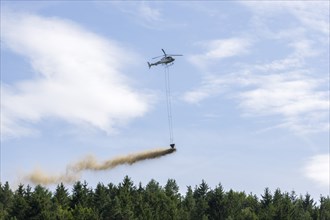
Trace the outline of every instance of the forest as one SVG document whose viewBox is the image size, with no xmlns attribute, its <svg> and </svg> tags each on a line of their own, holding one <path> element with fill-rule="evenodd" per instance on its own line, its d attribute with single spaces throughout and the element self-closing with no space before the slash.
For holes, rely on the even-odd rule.
<svg viewBox="0 0 330 220">
<path fill-rule="evenodd" d="M 204 181 L 194 187 L 188 186 L 185 195 L 180 194 L 178 185 L 174 179 L 169 179 L 163 187 L 157 181 L 151 180 L 145 187 L 140 183 L 136 186 L 128 175 L 118 185 L 112 183 L 106 184 L 98 183 L 94 189 L 85 182 L 78 181 L 74 183 L 70 191 L 62 182 L 52 191 L 41 185 L 33 186 L 20 184 L 14 192 L 10 187 L 8 182 L 0 183 L 0 219 L 20 220 L 37 219 L 44 220 L 61 219 L 65 220 L 76 219 L 82 220 L 105 219 L 141 219 L 145 220 L 190 219 L 202 220 L 207 219 L 247 220 L 262 219 L 271 219 L 278 220 L 282 219 L 303 220 L 311 219 L 330 220 L 330 196 L 320 196 L 319 201 L 315 201 L 309 194 L 303 195 L 298 195 L 294 192 L 282 192 L 279 188 L 273 192 L 267 187 L 261 196 L 230 190 L 226 192 L 220 183 L 213 189 Z"/>
</svg>

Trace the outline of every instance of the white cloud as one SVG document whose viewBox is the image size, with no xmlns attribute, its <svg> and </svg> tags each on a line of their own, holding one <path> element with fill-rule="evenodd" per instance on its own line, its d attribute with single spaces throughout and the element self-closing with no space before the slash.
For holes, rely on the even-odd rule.
<svg viewBox="0 0 330 220">
<path fill-rule="evenodd" d="M 329 104 L 327 86 L 328 78 L 320 67 L 315 65 L 317 58 L 323 59 L 329 55 L 328 50 L 323 49 L 329 47 L 329 42 L 323 40 L 324 33 L 329 34 L 329 30 L 325 31 L 322 25 L 315 28 L 310 25 L 318 21 L 322 24 L 327 23 L 329 27 L 328 16 L 329 12 L 323 9 L 330 3 L 322 3 L 318 4 L 295 2 L 250 2 L 243 1 L 242 3 L 250 8 L 255 13 L 251 18 L 251 29 L 243 30 L 256 32 L 255 38 L 232 38 L 223 40 L 209 41 L 201 45 L 206 48 L 206 52 L 188 57 L 190 61 L 207 72 L 212 72 L 213 78 L 203 76 L 200 86 L 185 93 L 182 98 L 187 102 L 196 104 L 208 98 L 223 94 L 238 101 L 243 115 L 256 116 L 279 116 L 280 120 L 278 127 L 284 127 L 299 133 L 319 132 L 328 131 L 329 127 L 328 118 Z M 243 63 L 236 59 L 229 65 L 232 73 L 226 74 L 214 68 L 221 68 L 221 65 L 209 65 L 213 63 L 218 64 L 219 59 L 241 55 L 247 53 L 251 54 L 252 63 Z M 281 18 L 290 18 L 290 22 L 284 23 Z M 270 41 L 275 43 L 276 47 L 269 45 Z M 269 60 L 273 56 L 283 56 Z M 274 20 L 279 22 L 274 26 Z M 264 57 L 258 54 L 264 52 Z M 302 19 L 300 15 L 307 15 Z M 252 42 L 255 47 L 251 48 Z M 261 51 L 266 46 L 265 51 Z M 325 63 L 320 61 L 321 65 Z M 289 15 L 293 15 L 293 19 Z"/>
<path fill-rule="evenodd" d="M 279 13 L 287 12 L 293 15 L 302 25 L 307 27 L 310 29 L 315 30 L 319 32 L 324 34 L 329 35 L 329 1 L 267 1 L 241 1 L 241 3 L 251 9 L 257 16 L 261 16 L 263 19 L 268 16 L 272 16 Z"/>
<path fill-rule="evenodd" d="M 327 35 L 329 34 L 329 1 L 302 1 L 292 2 L 286 1 L 286 5 L 284 5 L 284 9 L 288 10 L 290 12 L 304 25 L 312 29 L 320 32 Z"/>
<path fill-rule="evenodd" d="M 193 90 L 187 92 L 183 95 L 182 99 L 187 102 L 193 104 L 197 104 L 203 100 L 210 97 L 211 96 L 216 94 L 216 95 L 223 91 L 225 86 L 226 82 L 225 80 L 210 76 L 206 78 L 205 78 L 201 86 Z"/>
<path fill-rule="evenodd" d="M 247 86 L 250 88 L 240 92 L 237 97 L 240 101 L 240 106 L 245 113 L 246 114 L 255 116 L 276 115 L 282 116 L 283 124 L 281 125 L 300 133 L 326 131 L 330 128 L 327 122 L 327 114 L 329 110 L 328 93 L 325 91 L 318 89 L 321 85 L 326 83 L 326 80 L 318 80 L 307 77 L 297 73 L 287 73 L 287 75 L 281 75 L 279 74 L 258 76 L 254 75 L 247 77 L 245 81 Z"/>
<path fill-rule="evenodd" d="M 282 59 L 274 60 L 269 63 L 267 63 L 259 65 L 255 65 L 254 68 L 261 71 L 266 72 L 275 72 L 292 70 L 296 69 L 303 68 L 305 64 L 305 60 L 310 57 L 315 57 L 321 54 L 321 51 L 314 46 L 313 47 L 313 43 L 311 40 L 307 40 L 303 38 L 299 39 L 295 38 L 291 40 L 289 44 L 288 42 L 288 47 L 292 48 L 292 52 L 286 58 Z"/>
<path fill-rule="evenodd" d="M 1 30 L 4 45 L 19 54 L 27 58 L 36 73 L 35 78 L 17 82 L 11 85 L 2 85 L 2 92 L 1 107 L 2 111 L 1 120 L 2 133 L 9 136 L 21 133 L 27 133 L 27 129 L 23 123 L 36 123 L 47 117 L 55 117 L 76 124 L 88 124 L 110 133 L 118 126 L 136 117 L 142 116 L 149 109 L 150 97 L 128 85 L 129 79 L 121 72 L 124 65 L 133 59 L 134 55 L 126 49 L 121 48 L 117 43 L 103 38 L 85 30 L 74 23 L 54 18 L 47 18 L 34 15 L 20 14 L 6 14 L 3 18 Z M 6 75 L 15 73 L 2 73 Z"/>
<path fill-rule="evenodd" d="M 115 1 L 112 1 L 108 2 L 99 2 L 102 6 L 106 6 L 110 4 L 111 4 L 111 7 L 115 6 L 116 7 L 122 12 L 128 15 L 132 18 L 133 21 L 142 26 L 146 28 L 155 29 L 159 29 L 163 27 L 163 26 L 167 26 L 166 22 L 167 23 L 169 19 L 164 19 L 161 11 L 158 6 L 159 6 L 160 2 L 141 2 L 135 1 L 123 2 Z"/>
<path fill-rule="evenodd" d="M 251 45 L 251 41 L 249 39 L 243 38 L 230 38 L 226 39 L 220 39 L 208 41 L 203 42 L 199 43 L 206 51 L 204 53 L 193 55 L 188 56 L 188 60 L 197 66 L 202 67 L 207 66 L 208 63 L 212 61 L 231 57 L 241 55 L 248 53 L 248 49 Z"/>
<path fill-rule="evenodd" d="M 303 170 L 305 176 L 319 184 L 321 186 L 323 186 L 330 187 L 330 155 L 328 154 L 320 154 L 312 157 L 308 160 Z"/>
<path fill-rule="evenodd" d="M 297 74 L 292 74 L 290 75 L 280 75 L 252 76 L 247 78 L 249 81 L 248 86 L 256 86 L 256 88 L 250 89 L 241 93 L 242 105 L 257 112 L 262 112 L 269 113 L 278 112 L 287 115 L 294 115 L 304 111 L 314 110 L 320 108 L 326 110 L 327 108 L 327 92 L 315 91 L 315 87 L 319 84 L 316 80 L 305 78 Z M 316 102 L 321 102 L 319 107 Z"/>
<path fill-rule="evenodd" d="M 219 59 L 233 56 L 241 54 L 246 52 L 247 47 L 250 45 L 249 41 L 246 39 L 234 38 L 230 38 L 232 39 L 224 39 L 216 40 L 208 42 L 206 46 L 207 46 L 209 50 L 205 54 L 206 58 L 217 59 Z"/>
<path fill-rule="evenodd" d="M 138 13 L 139 17 L 140 17 L 149 22 L 157 22 L 162 20 L 161 18 L 162 16 L 159 10 L 155 8 L 153 8 L 148 5 L 144 3 L 141 3 L 138 7 Z"/>
<path fill-rule="evenodd" d="M 264 64 L 260 65 L 255 65 L 255 68 L 262 71 L 268 71 L 266 72 L 273 71 L 282 71 L 287 69 L 298 68 L 302 66 L 302 62 L 300 59 L 293 57 L 289 57 L 287 58 L 278 60 L 274 60 L 269 63 Z"/>
<path fill-rule="evenodd" d="M 276 127 L 284 127 L 301 134 L 306 133 L 329 131 L 328 116 L 329 109 L 328 92 L 322 88 L 326 87 L 327 79 L 317 79 L 307 76 L 301 70 L 291 71 L 287 70 L 281 74 L 262 74 L 258 72 L 256 74 L 249 72 L 253 70 L 245 70 L 244 72 L 211 77 L 205 78 L 202 84 L 197 88 L 187 92 L 183 96 L 183 100 L 189 103 L 197 104 L 205 99 L 223 94 L 227 98 L 233 99 L 238 101 L 238 105 L 241 110 L 243 115 L 251 117 L 280 116 L 279 123 Z"/>
<path fill-rule="evenodd" d="M 294 42 L 290 43 L 289 45 L 294 48 L 294 52 L 292 56 L 303 59 L 303 58 L 312 57 L 313 57 L 320 54 L 320 52 L 314 47 L 313 46 L 313 42 L 310 40 L 303 39 L 297 40 L 299 39 L 294 39 Z"/>
</svg>

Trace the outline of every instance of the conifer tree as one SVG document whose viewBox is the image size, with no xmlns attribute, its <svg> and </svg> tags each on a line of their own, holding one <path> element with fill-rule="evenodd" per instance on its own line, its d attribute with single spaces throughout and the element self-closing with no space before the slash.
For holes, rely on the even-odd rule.
<svg viewBox="0 0 330 220">
<path fill-rule="evenodd" d="M 10 216 L 14 217 L 18 220 L 22 220 L 26 219 L 27 210 L 29 209 L 29 205 L 25 197 L 26 192 L 25 191 L 24 186 L 23 184 L 19 184 L 18 188 L 15 192 L 14 194 L 12 207 L 10 211 Z"/>
<path fill-rule="evenodd" d="M 0 216 L 1 218 L 5 218 L 7 217 L 9 212 L 10 212 L 10 208 L 12 204 L 13 200 L 13 193 L 9 186 L 9 184 L 7 181 L 3 186 L 0 181 Z"/>
</svg>

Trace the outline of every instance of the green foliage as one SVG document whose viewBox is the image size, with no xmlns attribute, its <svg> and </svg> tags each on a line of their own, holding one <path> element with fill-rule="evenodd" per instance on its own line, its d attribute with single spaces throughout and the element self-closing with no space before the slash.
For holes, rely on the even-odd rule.
<svg viewBox="0 0 330 220">
<path fill-rule="evenodd" d="M 182 196 L 175 180 L 169 179 L 163 188 L 157 181 L 151 180 L 144 188 L 141 183 L 137 187 L 127 175 L 117 186 L 112 183 L 105 185 L 100 183 L 93 189 L 88 187 L 87 183 L 78 181 L 73 185 L 71 195 L 67 189 L 61 182 L 52 194 L 47 188 L 37 185 L 33 190 L 28 184 L 25 188 L 21 183 L 14 192 L 10 189 L 8 182 L 0 185 L 0 220 L 40 219 L 53 220 L 93 219 L 97 220 L 108 219 L 129 220 L 133 219 L 160 220 L 180 220 L 201 219 L 228 220 L 232 219 L 239 220 L 263 220 L 269 219 L 276 220 L 280 219 L 295 220 L 330 220 L 330 197 L 321 196 L 318 205 L 308 193 L 304 196 L 297 196 L 294 191 L 289 193 L 276 189 L 273 194 L 267 187 L 259 200 L 256 195 L 230 190 L 226 192 L 220 183 L 212 190 L 204 180 L 193 189 L 188 185 L 186 194 Z"/>
<path fill-rule="evenodd" d="M 18 219 L 25 219 L 27 214 L 28 209 L 29 211 L 29 206 L 28 202 L 25 197 L 26 196 L 26 192 L 24 188 L 24 185 L 20 184 L 14 194 L 14 197 L 12 207 L 10 211 L 10 215 L 13 216 L 14 216 Z"/>
<path fill-rule="evenodd" d="M 210 191 L 209 193 L 208 200 L 208 211 L 210 219 L 224 219 L 225 217 L 225 202 L 224 197 L 225 199 L 225 193 L 223 188 L 221 184 L 219 184 L 215 189 Z"/>
<path fill-rule="evenodd" d="M 198 187 L 196 186 L 194 191 L 193 196 L 196 202 L 195 208 L 192 213 L 192 219 L 200 219 L 200 220 L 204 219 L 208 219 L 208 211 L 207 213 L 208 207 L 208 201 L 207 194 L 208 196 L 209 187 L 205 181 L 203 179 L 202 182 Z"/>
<path fill-rule="evenodd" d="M 68 209 L 70 204 L 69 194 L 68 191 L 63 184 L 64 183 L 60 183 L 57 187 L 54 194 L 53 199 L 54 204 L 57 206 L 62 208 L 63 209 Z"/>
<path fill-rule="evenodd" d="M 3 186 L 0 182 L 0 219 L 5 219 L 9 217 L 9 213 L 13 202 L 13 193 L 10 188 L 8 182 L 6 182 Z"/>
<path fill-rule="evenodd" d="M 319 219 L 321 220 L 325 220 L 330 219 L 330 199 L 329 195 L 328 197 L 323 197 L 321 196 L 320 202 L 319 215 Z"/>
<path fill-rule="evenodd" d="M 27 212 L 26 218 L 31 219 L 51 219 L 52 215 L 50 212 L 52 207 L 52 203 L 51 200 L 52 196 L 50 192 L 45 188 L 39 185 L 37 185 L 34 189 L 34 191 L 31 196 L 31 200 L 29 202 L 29 208 Z"/>
</svg>

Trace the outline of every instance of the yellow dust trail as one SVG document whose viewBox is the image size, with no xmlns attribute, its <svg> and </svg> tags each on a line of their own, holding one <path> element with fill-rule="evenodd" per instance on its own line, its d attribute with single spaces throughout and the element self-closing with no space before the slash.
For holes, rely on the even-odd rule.
<svg viewBox="0 0 330 220">
<path fill-rule="evenodd" d="M 69 170 L 76 172 L 80 172 L 86 170 L 105 170 L 112 169 L 119 165 L 127 164 L 131 165 L 137 162 L 145 160 L 150 159 L 158 158 L 174 152 L 177 149 L 157 149 L 155 150 L 151 150 L 143 152 L 132 154 L 124 156 L 121 156 L 99 163 L 97 161 L 93 156 L 89 156 L 82 160 L 69 167 Z"/>
<path fill-rule="evenodd" d="M 59 175 L 54 175 L 48 174 L 43 171 L 39 169 L 36 169 L 30 174 L 26 176 L 25 175 L 25 179 L 32 183 L 38 185 L 36 184 L 46 185 L 58 183 L 62 182 L 65 183 L 72 183 L 78 180 L 80 176 L 77 172 L 77 174 L 68 173 Z"/>
<path fill-rule="evenodd" d="M 177 150 L 174 148 L 165 148 L 159 149 L 150 150 L 133 154 L 128 154 L 130 155 L 116 157 L 112 159 L 101 162 L 102 163 L 98 162 L 96 158 L 92 156 L 88 156 L 81 160 L 73 164 L 67 166 L 66 173 L 59 175 L 49 175 L 39 169 L 35 170 L 30 174 L 24 177 L 25 179 L 34 184 L 40 184 L 44 185 L 60 183 L 60 182 L 67 183 L 72 183 L 78 180 L 81 172 L 88 170 L 95 171 L 105 170 L 109 170 L 114 168 L 120 165 L 126 164 L 131 165 L 137 162 L 152 159 L 158 158 L 172 153 Z"/>
</svg>

